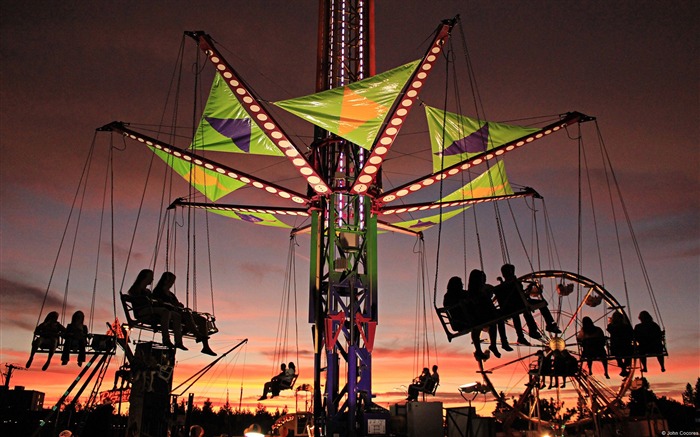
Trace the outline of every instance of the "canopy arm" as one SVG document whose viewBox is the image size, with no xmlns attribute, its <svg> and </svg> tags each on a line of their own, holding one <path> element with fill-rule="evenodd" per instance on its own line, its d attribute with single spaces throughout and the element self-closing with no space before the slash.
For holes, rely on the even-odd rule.
<svg viewBox="0 0 700 437">
<path fill-rule="evenodd" d="M 378 198 L 376 207 L 378 208 L 382 205 L 390 202 L 450 177 L 457 175 L 474 166 L 493 159 L 513 150 L 549 135 L 555 132 L 567 127 L 572 124 L 594 120 L 594 118 L 575 111 L 563 114 L 560 120 L 543 127 L 537 131 L 478 154 L 446 168 L 439 172 L 409 182 L 386 192 Z"/>
<path fill-rule="evenodd" d="M 452 29 L 458 20 L 459 15 L 452 19 L 442 21 L 436 32 L 435 36 L 426 53 L 418 66 L 404 86 L 391 109 L 388 113 L 377 137 L 372 146 L 371 153 L 350 190 L 353 194 L 365 194 L 370 188 L 374 182 L 384 159 L 397 136 L 423 85 L 432 68 L 449 37 Z"/>
<path fill-rule="evenodd" d="M 532 188 L 526 186 L 523 190 L 509 195 L 502 195 L 465 199 L 456 201 L 436 202 L 427 202 L 402 205 L 398 207 L 390 207 L 384 206 L 379 208 L 378 212 L 383 215 L 393 214 L 407 212 L 414 212 L 431 210 L 448 207 L 453 207 L 477 204 L 479 203 L 499 201 L 526 197 L 543 198 Z"/>
<path fill-rule="evenodd" d="M 159 150 L 174 157 L 186 160 L 192 165 L 214 171 L 222 175 L 239 181 L 248 185 L 262 190 L 285 199 L 291 199 L 294 203 L 301 204 L 307 204 L 311 201 L 307 196 L 288 189 L 224 165 L 150 137 L 137 132 L 125 126 L 123 122 L 115 121 L 97 129 L 100 131 L 109 131 L 121 133 L 124 136 Z"/>
<path fill-rule="evenodd" d="M 289 138 L 280 125 L 264 107 L 258 98 L 226 60 L 215 46 L 210 36 L 202 31 L 186 31 L 185 35 L 193 38 L 224 79 L 238 101 L 251 118 L 265 134 L 293 164 L 315 192 L 322 196 L 331 194 L 331 190 L 317 170 Z"/>
</svg>

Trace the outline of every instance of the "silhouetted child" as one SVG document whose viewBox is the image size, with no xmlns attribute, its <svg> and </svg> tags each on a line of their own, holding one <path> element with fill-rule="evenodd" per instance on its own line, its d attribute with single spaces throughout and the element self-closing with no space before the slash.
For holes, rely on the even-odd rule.
<svg viewBox="0 0 700 437">
<path fill-rule="evenodd" d="M 647 372 L 647 355 L 656 355 L 662 372 L 665 372 L 665 366 L 663 339 L 663 333 L 658 324 L 654 322 L 652 316 L 646 311 L 642 311 L 639 315 L 640 323 L 635 326 L 634 331 L 634 338 L 638 346 L 638 351 L 640 355 L 640 361 L 642 368 L 642 372 Z"/>
<path fill-rule="evenodd" d="M 86 357 L 86 350 L 88 335 L 88 329 L 84 322 L 84 313 L 78 309 L 72 316 L 71 323 L 66 326 L 64 337 L 65 340 L 61 357 L 62 366 L 68 363 L 71 350 L 72 351 L 77 350 L 78 354 L 78 365 L 81 367 Z"/>
<path fill-rule="evenodd" d="M 184 306 L 170 289 L 174 285 L 176 277 L 172 272 L 164 272 L 153 290 L 153 297 L 160 302 L 171 305 L 174 309 L 178 311 L 186 328 L 195 335 L 196 340 L 203 345 L 201 352 L 205 354 L 214 356 L 218 355 L 210 348 L 208 341 L 209 338 L 206 318 Z"/>
<path fill-rule="evenodd" d="M 408 401 L 416 401 L 418 397 L 418 393 L 424 389 L 427 383 L 431 376 L 430 371 L 426 366 L 422 371 L 420 375 L 415 378 L 408 388 L 408 395 L 406 399 Z"/>
<path fill-rule="evenodd" d="M 144 269 L 139 272 L 135 281 L 128 291 L 128 295 L 132 297 L 134 314 L 137 320 L 145 321 L 157 317 L 160 327 L 163 345 L 171 348 L 176 347 L 182 350 L 187 350 L 182 341 L 182 319 L 179 311 L 171 307 L 167 307 L 159 304 L 159 301 L 155 300 L 149 287 L 153 281 L 153 271 L 149 269 Z M 175 343 L 173 344 L 170 339 L 169 332 L 170 327 L 172 327 Z"/>
<path fill-rule="evenodd" d="M 30 368 L 36 351 L 40 348 L 48 350 L 48 354 L 47 359 L 42 368 L 43 372 L 47 369 L 58 345 L 60 336 L 65 332 L 65 328 L 58 322 L 59 315 L 57 311 L 53 311 L 48 313 L 43 322 L 36 327 L 34 333 L 35 337 L 32 343 L 30 356 L 26 364 L 26 368 Z"/>
<path fill-rule="evenodd" d="M 629 375 L 629 367 L 631 363 L 631 357 L 633 354 L 633 329 L 622 313 L 616 311 L 611 316 L 607 326 L 607 330 L 610 335 L 610 353 L 615 357 L 617 364 L 621 369 L 620 376 L 625 377 Z"/>
<path fill-rule="evenodd" d="M 605 349 L 605 336 L 603 330 L 595 325 L 590 317 L 584 317 L 582 320 L 582 325 L 581 329 L 577 335 L 577 339 L 582 347 L 581 359 L 586 360 L 588 368 L 589 374 L 593 375 L 592 368 L 592 361 L 597 360 L 603 364 L 605 377 L 609 379 L 607 360 L 607 353 Z"/>
</svg>

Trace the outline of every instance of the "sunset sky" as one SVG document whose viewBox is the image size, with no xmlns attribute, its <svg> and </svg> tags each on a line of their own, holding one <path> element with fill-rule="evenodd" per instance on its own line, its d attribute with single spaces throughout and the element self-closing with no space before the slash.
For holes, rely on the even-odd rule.
<svg viewBox="0 0 700 437">
<path fill-rule="evenodd" d="M 464 62 L 461 40 L 466 39 L 486 120 L 504 122 L 575 111 L 595 116 L 638 240 L 666 329 L 669 354 L 665 375 L 651 359 L 649 379 L 655 392 L 679 398 L 684 386 L 700 377 L 700 296 L 700 137 L 698 28 L 700 5 L 697 1 L 558 1 L 415 1 L 379 0 L 376 6 L 377 73 L 420 59 L 439 21 L 459 15 L 462 21 L 453 34 L 457 58 Z M 263 100 L 277 101 L 314 93 L 317 5 L 315 1 L 33 2 L 7 0 L 0 7 L 0 364 L 24 365 L 49 280 L 51 288 L 44 312 L 61 309 L 68 270 L 65 252 L 51 280 L 53 266 L 85 159 L 94 139 L 98 158 L 105 155 L 111 136 L 94 130 L 114 120 L 133 123 L 135 129 L 171 123 L 175 65 L 184 30 L 202 30 L 211 35 L 231 63 Z M 220 332 L 210 342 L 219 353 L 248 337 L 248 344 L 225 359 L 192 388 L 201 403 L 207 397 L 220 404 L 228 393 L 233 405 L 255 406 L 263 384 L 280 364 L 272 361 L 284 284 L 289 232 L 214 216 L 209 218 L 210 250 L 205 232 L 198 231 L 198 308 L 210 312 L 212 298 Z M 378 403 L 385 406 L 404 398 L 403 389 L 416 374 L 414 345 L 418 259 L 413 253 L 415 238 L 383 233 L 379 238 L 379 323 L 373 357 L 373 384 Z M 562 269 L 576 272 L 578 145 L 575 128 L 523 148 L 504 157 L 511 183 L 533 187 L 545 198 Z M 151 155 L 143 146 L 115 138 L 115 284 L 126 289 L 139 271 L 151 263 L 165 166 L 155 159 L 135 244 L 124 270 Z M 433 285 L 441 296 L 449 277 L 480 266 L 472 225 L 463 239 L 462 220 L 457 217 L 443 226 L 439 265 L 436 261 L 437 228 L 425 232 L 431 306 Z M 86 195 L 78 246 L 71 270 L 66 320 L 75 309 L 90 311 L 102 196 L 99 187 Z M 442 382 L 436 399 L 449 404 L 462 403 L 456 387 L 479 379 L 470 343 L 463 337 L 449 343 L 431 311 L 430 364 L 439 363 Z M 415 107 L 384 168 L 384 190 L 431 172 L 429 141 L 422 107 Z M 308 320 L 308 236 L 302 235 L 295 253 L 298 318 L 289 321 L 291 360 L 298 361 L 301 383 L 313 381 L 312 345 Z M 47 372 L 40 371 L 44 356 L 37 356 L 31 370 L 14 372 L 11 384 L 46 392 L 45 405 L 53 405 L 79 371 L 74 361 L 62 367 L 57 356 Z M 223 162 L 303 193 L 305 186 L 285 160 L 236 156 L 222 157 Z M 114 318 L 111 273 L 111 242 L 108 231 L 102 238 L 94 317 L 96 333 Z M 479 206 L 481 249 L 488 281 L 495 284 L 502 258 L 491 205 Z M 599 167 L 592 163 L 593 190 L 600 196 L 599 224 L 604 250 L 616 246 Z M 651 303 L 638 268 L 630 266 L 626 278 L 633 322 Z M 177 353 L 176 385 L 211 361 L 191 339 L 188 352 Z M 601 282 L 599 261 L 590 231 L 585 231 L 580 273 Z M 444 59 L 420 99 L 427 105 L 443 107 Z M 312 141 L 312 127 L 275 110 L 302 149 Z M 605 261 L 605 285 L 622 304 L 626 300 L 618 263 Z M 280 202 L 245 188 L 224 198 L 222 202 L 259 205 Z M 191 127 L 192 85 L 185 79 L 178 123 Z M 475 116 L 466 70 L 461 71 L 462 114 Z M 511 226 L 509 248 L 520 275 L 528 270 Z M 594 122 L 581 125 L 586 147 L 600 143 Z M 527 207 L 518 211 L 526 246 L 531 244 Z M 178 258 L 178 295 L 184 300 L 186 265 Z M 164 203 L 187 194 L 186 185 L 177 180 Z M 294 396 L 288 392 L 266 406 L 294 406 Z M 192 62 L 196 47 L 190 38 L 185 41 L 185 62 Z M 110 389 L 121 353 L 115 359 L 102 389 Z M 200 90 L 209 90 L 212 68 L 206 65 Z M 479 411 L 491 411 L 490 397 L 479 398 Z M 211 251 L 213 287 L 205 259 Z M 188 138 L 176 138 L 175 145 L 187 148 Z M 417 200 L 437 200 L 435 192 Z M 191 76 L 192 67 L 187 63 L 182 73 Z M 621 381 L 614 370 L 611 385 Z M 105 173 L 102 162 L 92 171 Z M 294 326 L 298 326 L 298 359 Z M 116 316 L 124 319 L 119 302 Z M 635 254 L 627 244 L 622 252 Z"/>
</svg>

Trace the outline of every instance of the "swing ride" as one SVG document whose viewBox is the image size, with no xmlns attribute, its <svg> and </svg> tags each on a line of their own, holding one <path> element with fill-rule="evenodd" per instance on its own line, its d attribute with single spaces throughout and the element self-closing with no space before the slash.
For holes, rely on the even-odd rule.
<svg viewBox="0 0 700 437">
<path fill-rule="evenodd" d="M 542 266 L 537 242 L 536 253 L 525 253 L 530 272 L 518 278 L 530 295 L 517 309 L 499 312 L 495 319 L 473 320 L 458 328 L 454 307 L 438 306 L 438 285 L 446 282 L 439 274 L 441 231 L 444 221 L 493 204 L 500 238 L 504 238 L 498 205 L 524 202 L 535 213 L 541 197 L 533 188 L 512 189 L 505 172 L 504 157 L 542 139 L 570 131 L 596 119 L 573 110 L 527 126 L 485 121 L 479 115 L 474 118 L 437 108 L 418 98 L 439 62 L 450 62 L 456 51 L 450 39 L 461 23 L 458 17 L 440 22 L 420 59 L 376 75 L 374 62 L 372 1 L 324 1 L 319 22 L 319 73 L 315 94 L 272 103 L 260 98 L 228 61 L 214 39 L 203 31 L 184 32 L 186 37 L 196 42 L 199 63 L 213 66 L 213 84 L 191 143 L 183 148 L 170 143 L 178 139 L 173 131 L 144 134 L 130 124 L 116 121 L 99 128 L 99 132 L 147 147 L 176 173 L 190 182 L 190 192 L 171 203 L 159 228 L 158 239 L 150 267 L 156 267 L 159 247 L 165 240 L 165 271 L 171 267 L 177 212 L 203 211 L 263 226 L 291 228 L 288 274 L 278 327 L 279 344 L 288 342 L 291 299 L 295 295 L 294 250 L 298 236 L 310 235 L 309 321 L 313 326 L 313 414 L 300 413 L 294 424 L 317 435 L 362 435 L 386 432 L 390 412 L 375 404 L 372 383 L 372 356 L 378 323 L 378 231 L 414 235 L 423 241 L 423 231 L 436 226 L 438 235 L 433 305 L 448 342 L 503 322 L 510 330 L 514 319 L 549 308 L 558 328 L 552 331 L 540 319 L 536 331 L 499 361 L 477 360 L 485 384 L 499 402 L 499 418 L 507 428 L 520 419 L 535 427 L 576 426 L 610 418 L 620 420 L 624 417 L 621 400 L 631 386 L 640 358 L 655 355 L 638 351 L 626 356 L 595 357 L 597 361 L 624 360 L 627 375 L 613 383 L 587 368 L 577 337 L 586 316 L 599 325 L 616 312 L 631 326 L 630 299 L 623 304 L 604 286 L 580 274 Z M 420 104 L 424 107 L 432 145 L 432 172 L 389 189 L 383 186 L 382 168 L 411 110 Z M 289 161 L 303 189 L 291 188 L 212 158 L 211 151 L 263 155 Z M 118 297 L 129 329 L 173 336 L 172 326 L 164 327 L 161 317 L 139 315 L 137 300 L 123 291 L 113 286 L 114 319 Z M 307 151 L 285 128 L 276 112 L 286 111 L 314 125 L 314 138 Z M 198 311 L 194 277 L 190 298 L 190 271 L 187 274 L 185 310 L 203 319 L 207 337 L 218 333 L 212 295 L 212 312 Z M 269 205 L 229 204 L 218 200 L 241 188 L 251 188 L 275 200 Z M 545 361 L 565 353 L 575 356 L 576 370 L 561 372 L 544 367 Z M 115 354 L 107 336 L 94 336 L 85 353 Z M 154 353 L 173 366 L 175 350 L 151 341 L 146 355 Z M 273 366 L 289 361 L 286 344 L 274 353 Z M 564 384 L 544 388 L 545 377 L 561 377 Z M 294 390 L 300 370 L 280 390 Z M 37 341 L 37 352 L 50 354 L 53 347 Z M 501 240 L 503 263 L 510 263 L 511 255 Z M 549 261 L 559 262 L 551 246 L 547 248 Z M 288 225 L 284 219 L 303 219 L 303 225 Z M 421 391 L 436 397 L 437 385 Z M 68 347 L 59 341 L 54 348 L 58 354 Z M 141 393 L 141 408 L 146 408 L 148 393 Z M 172 374 L 167 377 L 165 393 L 170 394 Z M 188 338 L 198 337 L 192 330 L 181 333 Z M 139 411 L 140 424 L 151 419 Z M 117 341 L 127 354 L 128 342 Z M 300 363 L 297 329 L 296 360 Z M 453 184 L 458 190 L 443 194 Z M 569 413 L 563 405 L 578 407 Z M 484 266 L 479 243 L 479 262 Z M 413 218 L 428 212 L 433 216 Z M 663 324 L 655 307 L 656 320 Z"/>
</svg>

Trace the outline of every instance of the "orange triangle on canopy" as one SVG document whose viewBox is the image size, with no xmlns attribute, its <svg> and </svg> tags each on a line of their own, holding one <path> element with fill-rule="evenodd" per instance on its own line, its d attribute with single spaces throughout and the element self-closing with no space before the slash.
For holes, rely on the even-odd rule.
<svg viewBox="0 0 700 437">
<path fill-rule="evenodd" d="M 387 107 L 370 100 L 348 88 L 344 90 L 343 101 L 341 107 L 338 134 L 346 134 L 358 128 L 367 121 L 377 118 L 387 112 Z"/>
</svg>

